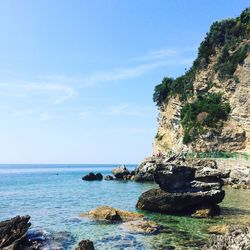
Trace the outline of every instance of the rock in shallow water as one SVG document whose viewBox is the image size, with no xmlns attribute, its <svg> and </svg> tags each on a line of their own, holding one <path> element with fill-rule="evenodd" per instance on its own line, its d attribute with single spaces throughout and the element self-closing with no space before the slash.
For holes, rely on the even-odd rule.
<svg viewBox="0 0 250 250">
<path fill-rule="evenodd" d="M 156 168 L 154 172 L 154 176 L 155 182 L 161 187 L 158 189 L 152 189 L 142 194 L 139 198 L 136 207 L 140 209 L 171 214 L 188 214 L 199 218 L 216 215 L 219 211 L 217 204 L 223 200 L 225 193 L 222 189 L 222 182 L 221 177 L 223 176 L 221 172 L 215 169 L 216 163 L 211 161 L 203 167 L 200 165 L 204 161 L 192 161 L 192 165 L 182 157 L 171 157 L 161 162 L 156 163 Z"/>
<path fill-rule="evenodd" d="M 129 170 L 124 166 L 126 165 L 122 165 L 122 166 L 115 168 L 112 170 L 112 174 L 114 175 L 116 179 L 124 179 L 124 177 L 128 176 L 126 175 L 130 175 L 130 174 Z"/>
<path fill-rule="evenodd" d="M 95 174 L 91 172 L 90 173 L 86 175 L 83 177 L 82 176 L 82 180 L 90 181 L 97 180 L 102 180 L 103 178 L 102 174 L 100 173 Z"/>
<path fill-rule="evenodd" d="M 88 240 L 83 240 L 79 242 L 77 248 L 76 246 L 75 250 L 94 250 L 94 246 L 92 241 Z"/>
<path fill-rule="evenodd" d="M 130 221 L 123 223 L 120 226 L 120 228 L 129 233 L 136 234 L 156 234 L 161 232 L 162 226 L 161 226 L 154 222 L 153 221 L 145 220 L 139 219 L 141 220 Z"/>
<path fill-rule="evenodd" d="M 105 220 L 114 222 L 117 221 L 117 222 L 122 221 L 128 221 L 133 220 L 144 217 L 142 214 L 140 214 L 123 210 L 122 210 L 107 206 L 100 206 L 86 213 L 81 214 L 80 216 L 83 217 L 89 217 L 96 220 Z"/>
<path fill-rule="evenodd" d="M 107 177 L 106 175 L 104 179 L 108 181 L 110 180 L 114 180 L 114 177 L 110 175 L 107 175 Z"/>
<path fill-rule="evenodd" d="M 28 241 L 26 235 L 27 232 L 29 227 L 30 227 L 31 223 L 29 223 L 30 218 L 31 217 L 27 215 L 25 216 L 17 216 L 11 219 L 4 221 L 0 222 L 0 249 L 20 249 L 20 248 L 22 244 L 27 242 Z"/>
<path fill-rule="evenodd" d="M 187 214 L 194 211 L 198 209 L 201 205 L 206 206 L 206 204 L 217 204 L 223 200 L 225 194 L 224 190 L 213 190 L 204 192 L 200 192 L 190 193 L 189 192 L 183 193 L 172 193 L 159 189 L 152 189 L 145 192 L 140 196 L 138 201 L 136 207 L 140 209 L 145 210 L 156 212 L 169 213 L 173 214 L 177 213 L 182 213 Z"/>
</svg>

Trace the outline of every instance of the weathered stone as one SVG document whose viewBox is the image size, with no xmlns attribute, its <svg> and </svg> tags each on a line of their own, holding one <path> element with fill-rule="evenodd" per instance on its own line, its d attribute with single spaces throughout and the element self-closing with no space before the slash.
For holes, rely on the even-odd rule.
<svg viewBox="0 0 250 250">
<path fill-rule="evenodd" d="M 160 233 L 160 231 L 162 228 L 163 227 L 154 222 L 153 221 L 145 220 L 140 219 L 140 220 L 131 221 L 125 222 L 120 225 L 120 228 L 129 233 L 136 234 L 155 234 Z"/>
<path fill-rule="evenodd" d="M 156 169 L 155 171 L 154 178 L 156 183 L 159 184 L 160 188 L 164 190 L 169 192 L 182 191 L 187 191 L 190 186 L 190 181 L 194 180 L 195 174 L 195 169 L 190 167 L 185 166 L 181 166 L 173 164 L 169 164 L 167 165 L 163 164 L 159 164 Z"/>
<path fill-rule="evenodd" d="M 138 182 L 149 181 L 154 181 L 154 176 L 155 170 L 157 166 L 156 163 L 156 161 L 153 157 L 148 159 L 143 160 L 141 164 L 136 168 L 134 177 L 133 179 Z"/>
<path fill-rule="evenodd" d="M 94 245 L 92 241 L 88 240 L 83 240 L 79 242 L 77 248 L 76 246 L 75 250 L 94 250 Z"/>
<path fill-rule="evenodd" d="M 82 180 L 89 181 L 98 180 L 102 180 L 103 178 L 102 174 L 100 173 L 95 174 L 91 172 L 88 174 L 83 177 L 82 176 Z"/>
<path fill-rule="evenodd" d="M 228 228 L 226 231 L 225 235 L 212 235 L 210 239 L 208 244 L 202 249 L 207 250 L 249 250 L 250 248 L 250 228 L 248 227 L 233 227 Z"/>
<path fill-rule="evenodd" d="M 223 225 L 218 225 L 209 227 L 207 230 L 209 233 L 214 234 L 225 234 L 228 230 L 230 226 L 225 224 L 221 224 Z"/>
<path fill-rule="evenodd" d="M 140 196 L 138 201 L 136 207 L 140 209 L 145 210 L 164 213 L 175 214 L 191 214 L 199 208 L 200 206 L 205 204 L 214 205 L 221 202 L 223 200 L 225 193 L 223 190 L 214 190 L 202 192 L 186 193 L 170 193 L 160 189 L 152 189 L 145 192 Z"/>
<path fill-rule="evenodd" d="M 123 165 L 117 168 L 115 168 L 112 170 L 112 174 L 117 178 L 115 179 L 123 179 L 124 177 L 125 176 L 130 174 L 129 170 L 124 166 L 126 165 Z"/>
<path fill-rule="evenodd" d="M 109 181 L 110 180 L 114 180 L 114 177 L 110 175 L 107 175 L 107 177 L 106 175 L 104 179 Z"/>
<path fill-rule="evenodd" d="M 13 249 L 18 247 L 24 239 L 25 241 L 27 231 L 31 224 L 30 222 L 29 224 L 30 216 L 26 215 L 27 216 L 17 216 L 11 219 L 4 221 L 0 222 L 0 249 L 2 249 L 13 244 Z"/>
<path fill-rule="evenodd" d="M 125 221 L 136 220 L 136 219 L 144 217 L 142 214 L 134 213 L 136 212 L 131 212 L 114 208 L 107 206 L 100 206 L 95 209 L 90 211 L 91 212 L 84 213 L 79 216 L 84 217 L 89 217 L 96 220 L 118 221 Z"/>
</svg>

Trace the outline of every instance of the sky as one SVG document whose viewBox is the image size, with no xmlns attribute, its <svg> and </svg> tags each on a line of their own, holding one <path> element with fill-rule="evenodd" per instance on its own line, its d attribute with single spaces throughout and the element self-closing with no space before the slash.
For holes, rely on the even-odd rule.
<svg viewBox="0 0 250 250">
<path fill-rule="evenodd" d="M 152 143 L 157 130 L 157 108 L 152 100 L 154 88 L 166 76 L 176 77 L 182 74 L 192 65 L 192 61 L 196 58 L 198 46 L 214 21 L 237 16 L 250 4 L 248 0 L 141 0 L 29 0 L 0 1 L 0 130 L 0 163 L 47 163 L 51 164 L 62 163 L 68 164 L 115 163 L 138 163 L 152 152 Z"/>
</svg>

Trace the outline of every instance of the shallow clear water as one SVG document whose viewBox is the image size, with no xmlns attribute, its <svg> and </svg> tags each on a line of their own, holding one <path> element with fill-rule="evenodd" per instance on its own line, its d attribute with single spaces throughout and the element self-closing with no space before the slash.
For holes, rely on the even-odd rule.
<svg viewBox="0 0 250 250">
<path fill-rule="evenodd" d="M 74 249 L 75 244 L 82 239 L 90 239 L 94 241 L 96 249 L 162 249 L 167 246 L 173 246 L 177 249 L 200 249 L 208 237 L 207 228 L 212 225 L 228 223 L 250 224 L 250 190 L 240 190 L 226 189 L 226 197 L 221 205 L 222 209 L 222 215 L 213 219 L 197 219 L 185 217 L 163 215 L 155 213 L 144 213 L 151 219 L 165 226 L 165 232 L 158 235 L 147 236 L 143 235 L 134 235 L 126 233 L 116 224 L 100 223 L 80 218 L 79 214 L 90 210 L 101 205 L 107 205 L 126 210 L 135 211 L 135 205 L 140 194 L 154 186 L 154 184 L 117 181 L 98 181 L 90 182 L 82 181 L 81 177 L 89 171 L 100 172 L 105 175 L 111 173 L 111 169 L 118 165 L 0 165 L 0 221 L 18 215 L 30 214 L 31 218 L 32 226 L 30 231 L 44 230 L 49 234 L 61 232 L 57 236 L 62 243 L 64 249 Z M 130 165 L 129 168 L 133 169 L 135 166 Z M 54 249 L 51 247 L 46 249 Z"/>
</svg>

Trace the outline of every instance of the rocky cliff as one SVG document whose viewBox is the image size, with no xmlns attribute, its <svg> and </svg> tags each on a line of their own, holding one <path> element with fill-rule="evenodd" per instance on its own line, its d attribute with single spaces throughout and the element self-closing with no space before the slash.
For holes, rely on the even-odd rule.
<svg viewBox="0 0 250 250">
<path fill-rule="evenodd" d="M 248 7 L 238 18 L 225 20 L 213 24 L 205 39 L 201 44 L 199 49 L 198 56 L 190 70 L 180 77 L 176 79 L 166 78 L 155 88 L 154 101 L 156 101 L 159 109 L 158 124 L 158 131 L 154 141 L 153 153 L 173 151 L 179 153 L 180 151 L 203 152 L 219 151 L 236 152 L 243 152 L 250 155 L 250 10 Z M 218 107 L 217 113 L 211 101 L 211 95 L 220 93 L 220 100 L 216 104 Z M 225 110 L 227 106 L 227 112 L 222 116 L 215 120 L 213 117 Z M 205 99 L 207 95 L 209 98 Z"/>
</svg>

